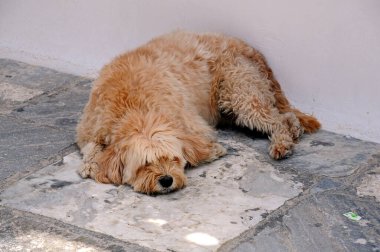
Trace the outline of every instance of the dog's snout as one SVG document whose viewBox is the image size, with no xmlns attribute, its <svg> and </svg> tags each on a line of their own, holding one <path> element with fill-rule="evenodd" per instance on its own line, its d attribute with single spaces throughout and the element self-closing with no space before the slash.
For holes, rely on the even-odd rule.
<svg viewBox="0 0 380 252">
<path fill-rule="evenodd" d="M 166 175 L 164 176 L 159 179 L 159 183 L 165 188 L 167 188 L 171 186 L 173 182 L 173 178 L 170 176 Z"/>
</svg>

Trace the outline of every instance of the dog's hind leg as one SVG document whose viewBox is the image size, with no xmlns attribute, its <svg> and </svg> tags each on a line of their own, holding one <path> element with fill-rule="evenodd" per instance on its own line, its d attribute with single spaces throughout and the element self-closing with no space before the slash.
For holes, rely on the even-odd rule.
<svg viewBox="0 0 380 252">
<path fill-rule="evenodd" d="M 83 153 L 83 164 L 79 167 L 78 174 L 83 178 L 90 178 L 95 179 L 99 169 L 98 165 L 95 160 L 96 160 L 95 157 L 102 151 L 103 147 L 100 145 L 93 142 L 89 142 L 91 143 L 87 143 L 81 150 L 82 155 Z"/>
<path fill-rule="evenodd" d="M 232 114 L 236 124 L 242 126 L 258 130 L 269 135 L 271 142 L 269 149 L 270 155 L 275 159 L 281 159 L 291 154 L 294 144 L 294 139 L 302 132 L 293 132 L 292 129 L 300 128 L 300 124 L 297 118 L 293 112 L 281 113 L 275 105 L 276 100 L 273 93 L 270 89 L 270 85 L 269 80 L 264 77 L 253 63 L 242 57 L 237 59 L 233 64 L 224 66 L 222 81 L 219 83 L 218 106 L 221 111 L 226 114 Z"/>
<path fill-rule="evenodd" d="M 306 114 L 293 107 L 285 96 L 278 82 L 274 76 L 272 70 L 267 63 L 264 56 L 260 52 L 253 48 L 248 45 L 242 41 L 234 39 L 232 45 L 236 47 L 234 48 L 238 51 L 248 59 L 253 62 L 260 72 L 266 79 L 270 81 L 270 88 L 274 95 L 275 101 L 276 99 L 275 105 L 280 113 L 293 112 L 298 119 L 299 123 L 294 124 L 296 125 L 289 124 L 290 130 L 293 134 L 293 139 L 296 140 L 302 135 L 304 131 L 307 133 L 311 133 L 315 132 L 320 129 L 321 125 L 318 120 L 314 117 Z"/>
</svg>

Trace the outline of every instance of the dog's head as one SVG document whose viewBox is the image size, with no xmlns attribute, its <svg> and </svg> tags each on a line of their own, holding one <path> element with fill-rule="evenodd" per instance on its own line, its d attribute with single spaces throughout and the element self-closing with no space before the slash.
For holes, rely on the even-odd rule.
<svg viewBox="0 0 380 252">
<path fill-rule="evenodd" d="M 127 151 L 126 162 L 123 177 L 123 181 L 133 186 L 134 190 L 150 194 L 151 193 L 166 193 L 184 187 L 186 183 L 186 177 L 184 171 L 186 161 L 182 152 L 182 142 L 177 138 L 172 130 L 167 129 L 163 131 L 158 131 L 148 137 L 142 134 L 138 134 L 132 137 L 129 145 L 130 149 Z"/>
<path fill-rule="evenodd" d="M 186 184 L 186 177 L 184 171 L 187 162 L 194 164 L 191 159 L 186 142 L 179 127 L 172 124 L 174 123 L 161 116 L 155 116 L 148 120 L 146 114 L 143 119 L 139 116 L 130 116 L 121 121 L 114 131 L 110 142 L 101 153 L 97 161 L 100 169 L 96 179 L 101 182 L 120 184 L 128 184 L 133 187 L 135 191 L 151 194 L 158 193 L 165 193 L 183 188 Z"/>
</svg>

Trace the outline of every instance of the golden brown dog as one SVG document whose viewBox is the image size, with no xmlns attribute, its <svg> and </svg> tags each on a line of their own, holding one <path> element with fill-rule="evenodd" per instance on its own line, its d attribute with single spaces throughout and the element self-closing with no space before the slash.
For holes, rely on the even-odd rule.
<svg viewBox="0 0 380 252">
<path fill-rule="evenodd" d="M 184 168 L 187 162 L 193 166 L 214 160 L 226 154 L 226 150 L 217 141 L 214 127 L 226 114 L 237 125 L 261 131 L 270 136 L 269 154 L 275 159 L 282 159 L 291 153 L 295 142 L 305 132 L 314 132 L 320 128 L 320 124 L 314 117 L 304 114 L 291 106 L 281 90 L 263 56 L 256 50 L 239 39 L 215 34 L 198 34 L 180 31 L 159 37 L 141 47 L 120 56 L 104 67 L 93 87 L 89 100 L 77 129 L 77 141 L 83 155 L 84 163 L 79 172 L 82 177 L 90 177 L 101 183 L 129 184 L 137 191 L 147 193 L 163 193 L 182 188 L 186 183 Z"/>
</svg>

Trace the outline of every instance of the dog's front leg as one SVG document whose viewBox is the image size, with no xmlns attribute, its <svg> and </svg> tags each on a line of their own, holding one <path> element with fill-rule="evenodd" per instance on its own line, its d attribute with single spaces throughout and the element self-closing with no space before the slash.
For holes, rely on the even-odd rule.
<svg viewBox="0 0 380 252">
<path fill-rule="evenodd" d="M 81 153 L 83 154 L 83 163 L 80 167 L 78 171 L 78 174 L 83 178 L 90 178 L 95 179 L 99 169 L 98 165 L 96 161 L 96 157 L 102 151 L 103 147 L 100 145 L 93 142 L 91 142 L 87 144 L 81 149 Z"/>
<path fill-rule="evenodd" d="M 201 163 L 210 162 L 223 156 L 227 153 L 226 149 L 220 144 L 214 141 L 210 141 L 209 139 L 205 139 L 205 137 L 198 135 L 189 135 L 182 138 L 184 145 L 183 149 L 184 157 L 193 167 Z"/>
</svg>

